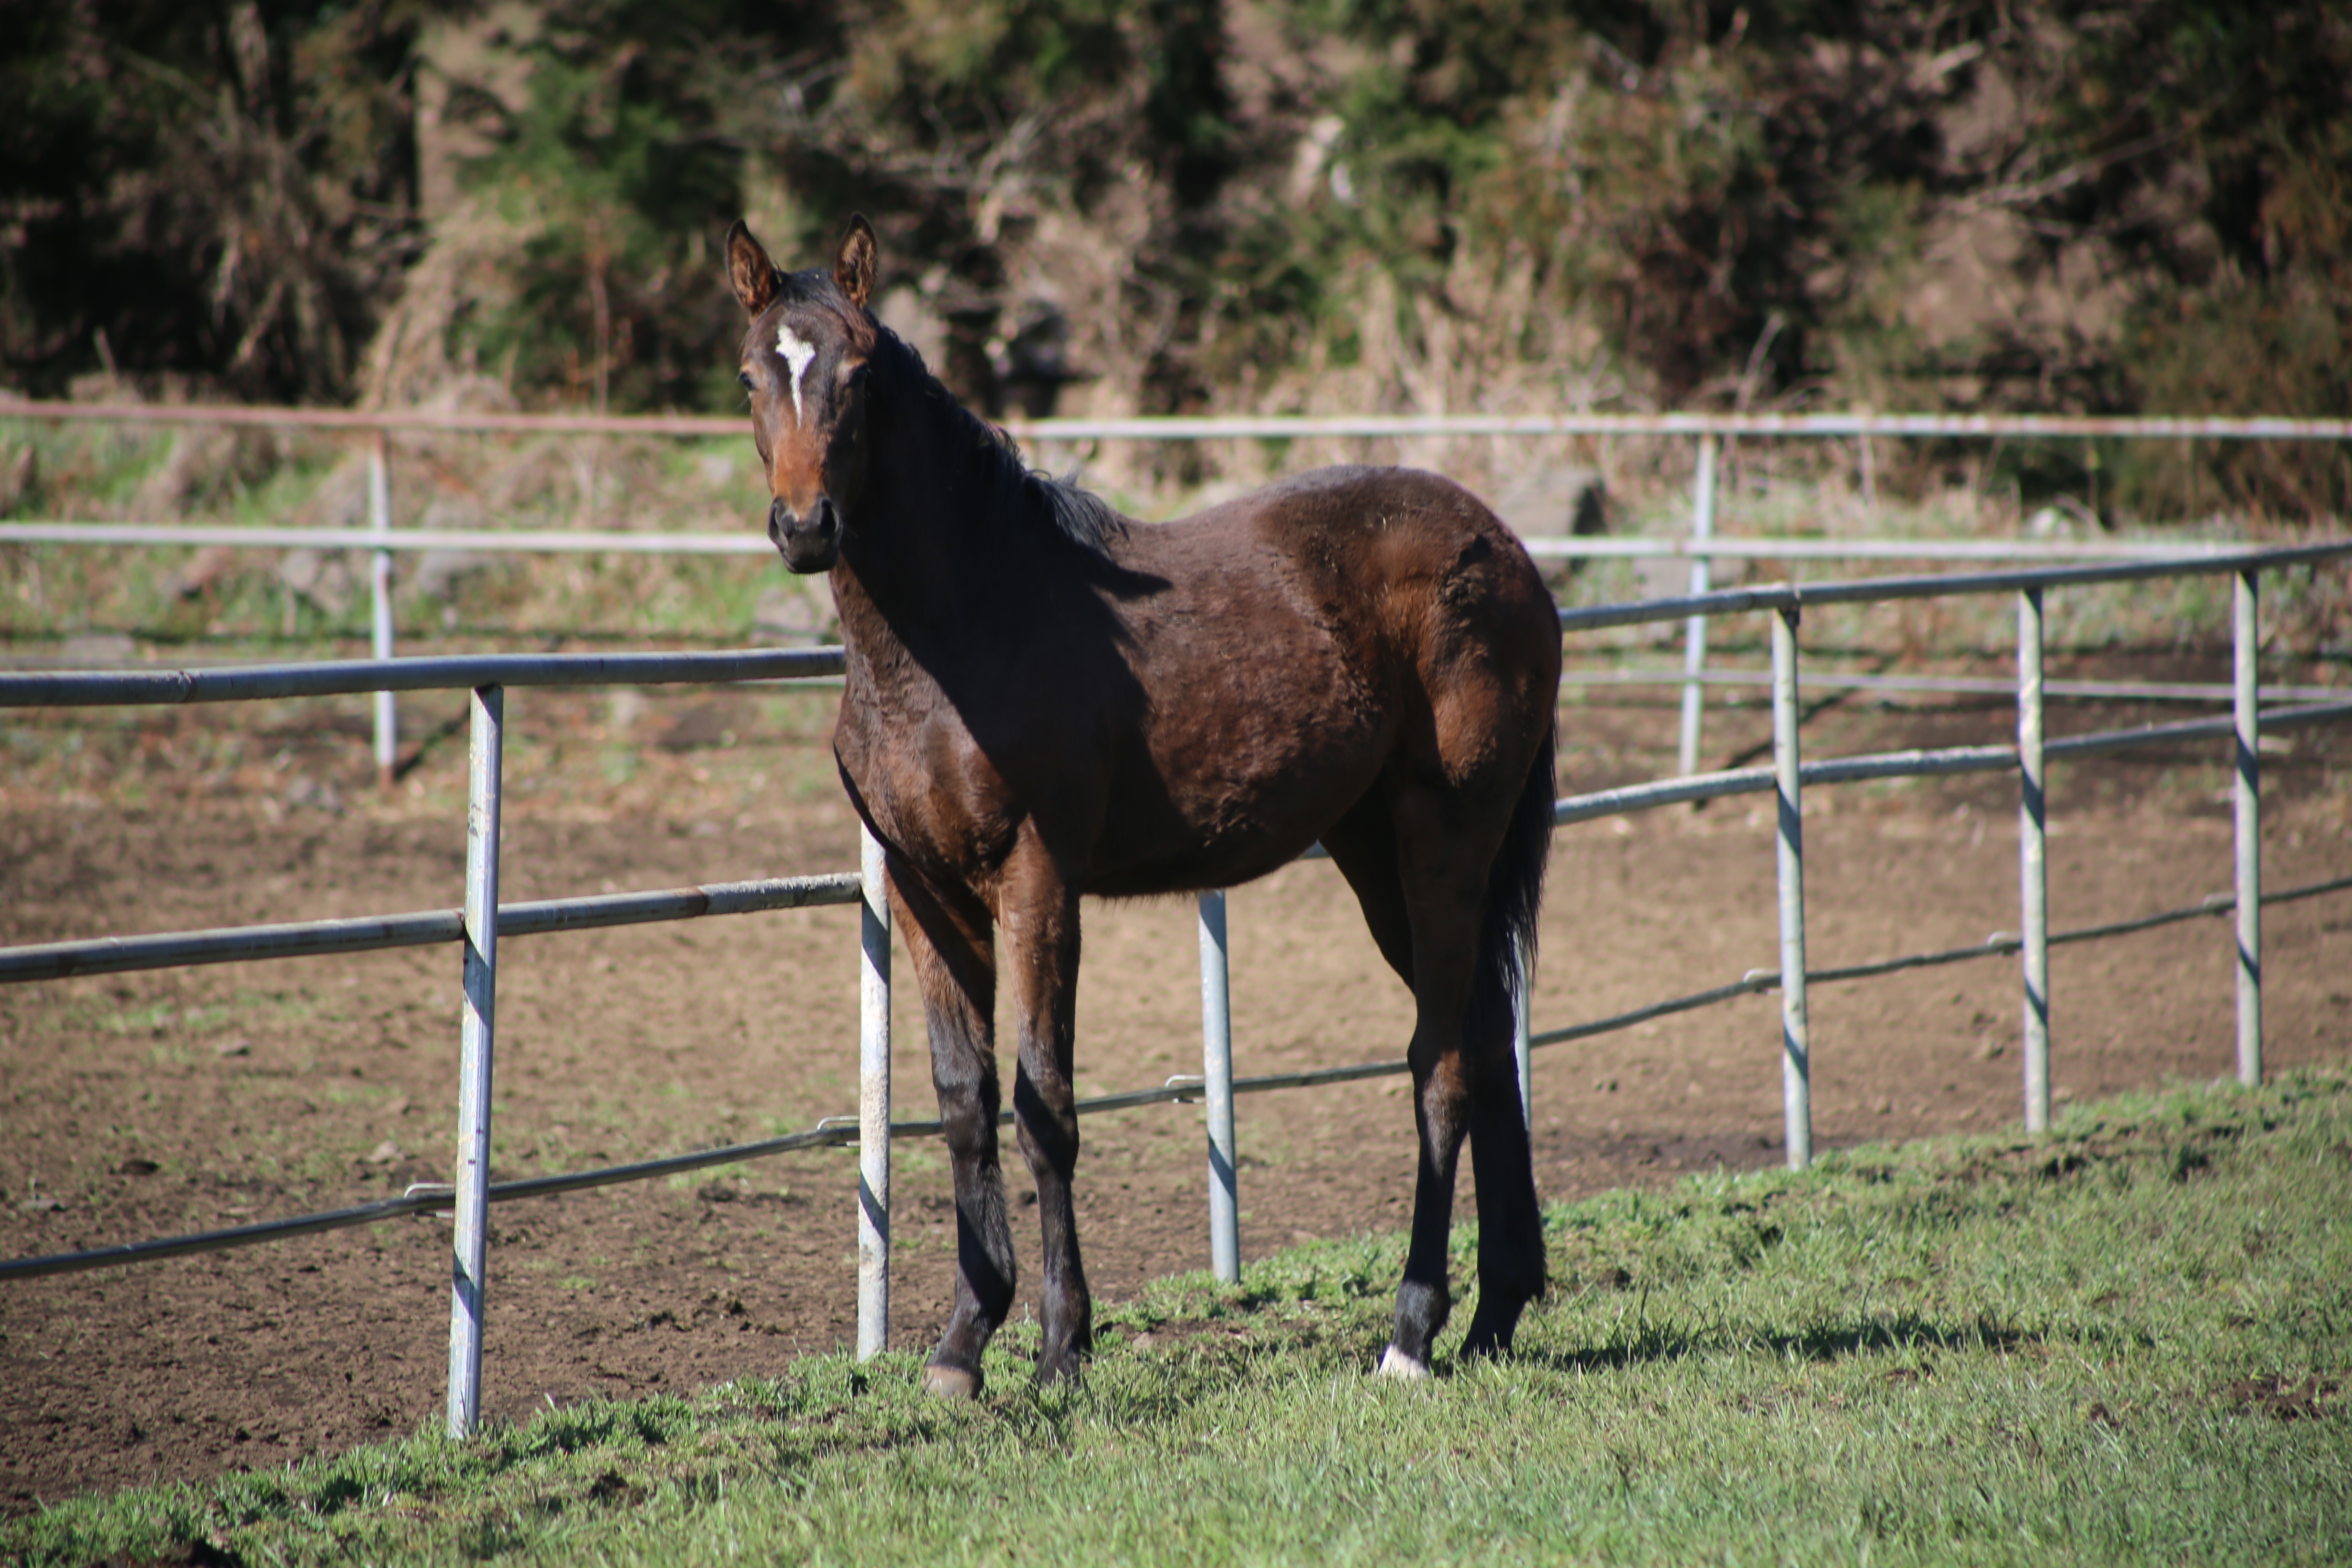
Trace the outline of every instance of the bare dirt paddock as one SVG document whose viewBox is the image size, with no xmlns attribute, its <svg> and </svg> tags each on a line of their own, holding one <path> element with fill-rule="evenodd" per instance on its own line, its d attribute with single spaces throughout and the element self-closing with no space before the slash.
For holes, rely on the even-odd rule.
<svg viewBox="0 0 2352 1568">
<path fill-rule="evenodd" d="M 0 1249 L 43 1254 L 349 1205 L 446 1174 L 454 1138 L 458 960 L 439 949 L 98 978 L 0 991 Z M 0 1287 L 0 1506 L 18 1511 L 82 1489 L 268 1465 L 436 1423 L 446 1394 L 446 1222 L 412 1219 L 226 1254 Z M 390 793 L 369 785 L 357 705 L 13 716 L 0 820 L 0 942 L 454 906 L 462 891 L 462 742 L 431 733 L 463 705 L 451 696 L 407 701 L 423 763 Z M 855 911 L 817 910 L 512 942 L 502 948 L 495 1126 L 499 1177 L 582 1167 L 783 1131 L 855 1110 Z M 493 1417 L 779 1370 L 796 1351 L 843 1347 L 853 1320 L 852 1156 L 833 1151 L 494 1210 L 485 1405 Z M 851 868 L 855 827 L 831 780 L 823 694 L 509 695 L 509 899 Z M 1541 1029 L 1727 982 L 1776 963 L 1769 819 L 1746 800 L 1562 829 L 1556 845 L 1535 1012 Z M 1777 1000 L 1768 995 L 1538 1053 L 1535 1068 L 1538 1177 L 1547 1198 L 1781 1160 Z M 2017 923 L 2014 785 L 1985 781 L 1812 791 L 1807 802 L 1811 959 L 1820 967 L 1975 942 Z M 1815 991 L 1815 1138 L 1823 1147 L 2019 1123 L 2017 967 L 1990 960 Z M 1335 871 L 1307 863 L 1233 896 L 1235 1054 L 1244 1074 L 1395 1057 L 1408 1032 L 1407 996 L 1379 964 Z M 2060 1101 L 2229 1071 L 2234 1057 L 2229 935 L 2202 920 L 2054 955 L 2054 1076 Z M 2053 783 L 2053 921 L 2061 929 L 2187 903 L 2229 885 L 2229 826 L 2212 747 L 2061 769 Z M 1245 1098 L 1239 1111 L 1244 1254 L 1402 1223 L 1410 1189 L 1411 1111 L 1399 1079 Z M 1152 1107 L 1089 1120 L 1078 1196 L 1091 1279 L 1107 1300 L 1207 1261 L 1200 1109 Z M 1088 908 L 1079 1090 L 1108 1093 L 1199 1070 L 1197 955 L 1191 900 Z M 2352 1045 L 2352 899 L 2340 895 L 2273 910 L 2266 923 L 2270 1066 L 2339 1059 Z M 2266 879 L 2275 888 L 2352 872 L 2352 736 L 2306 732 L 2269 760 Z M 940 1321 L 952 1250 L 944 1162 L 935 1144 L 899 1144 L 894 1338 L 921 1347 Z M 1596 700 L 1563 710 L 1563 788 L 1590 789 L 1661 773 L 1672 723 L 1664 706 Z M 1831 706 L 1807 725 L 1811 754 L 2002 738 L 2002 705 Z M 895 1067 L 904 1112 L 930 1106 L 919 1009 L 901 987 Z M 1710 763 L 1729 760 L 1769 732 L 1750 708 L 1711 720 Z M 2151 718 L 2118 708 L 2063 713 L 2058 734 Z M 2210 660 L 2100 672 L 2214 679 Z"/>
</svg>

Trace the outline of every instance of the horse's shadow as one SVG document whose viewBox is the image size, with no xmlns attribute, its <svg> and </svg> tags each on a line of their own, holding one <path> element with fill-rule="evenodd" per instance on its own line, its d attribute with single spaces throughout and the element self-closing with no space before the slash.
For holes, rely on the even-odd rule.
<svg viewBox="0 0 2352 1568">
<path fill-rule="evenodd" d="M 1822 1364 L 1874 1353 L 1980 1351 L 2006 1353 L 2051 1341 L 2047 1331 L 2023 1330 L 1980 1316 L 1961 1322 L 1906 1312 L 1826 1321 L 1792 1331 L 1749 1331 L 1719 1321 L 1696 1330 L 1644 1322 L 1598 1345 L 1569 1350 L 1520 1346 L 1507 1358 L 1511 1364 L 1557 1373 L 1582 1374 L 1665 1363 L 1743 1351 L 1766 1354 L 1776 1360 Z M 1440 1371 L 1459 1372 L 1460 1363 L 1442 1366 Z"/>
</svg>

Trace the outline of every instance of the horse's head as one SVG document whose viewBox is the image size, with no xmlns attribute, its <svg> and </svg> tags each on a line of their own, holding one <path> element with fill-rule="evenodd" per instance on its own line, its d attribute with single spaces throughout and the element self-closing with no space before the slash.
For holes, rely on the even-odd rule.
<svg viewBox="0 0 2352 1568">
<path fill-rule="evenodd" d="M 840 243 L 833 269 L 782 273 L 740 220 L 733 225 L 727 238 L 728 269 L 734 291 L 752 318 L 741 346 L 740 380 L 750 395 L 755 441 L 765 466 L 772 496 L 768 531 L 789 569 L 799 574 L 823 573 L 835 564 L 845 531 L 855 526 L 866 473 L 866 369 L 878 332 L 866 308 L 876 273 L 877 249 L 873 229 L 860 215 L 853 217 Z"/>
</svg>

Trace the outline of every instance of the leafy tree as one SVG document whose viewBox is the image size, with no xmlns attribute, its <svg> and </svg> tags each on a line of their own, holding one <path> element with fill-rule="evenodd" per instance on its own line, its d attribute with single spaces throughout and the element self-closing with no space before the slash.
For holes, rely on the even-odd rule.
<svg viewBox="0 0 2352 1568">
<path fill-rule="evenodd" d="M 0 363 L 26 390 L 55 395 L 75 375 L 102 369 L 191 376 L 251 397 L 314 398 L 340 394 L 379 310 L 417 248 L 411 76 L 417 31 L 455 0 L 388 0 L 355 6 L 327 0 L 0 0 Z"/>
<path fill-rule="evenodd" d="M 1213 0 L 538 0 L 503 55 L 514 80 L 456 85 L 446 113 L 478 135 L 460 210 L 418 217 L 417 87 L 437 37 L 489 26 L 465 0 L 0 0 L 0 366 L 23 387 L 49 394 L 105 365 L 215 384 L 245 396 L 349 398 L 372 337 L 365 395 L 414 397 L 468 363 L 543 405 L 730 406 L 734 310 L 713 282 L 717 233 L 748 207 L 781 255 L 820 257 L 853 208 L 884 231 L 887 295 L 930 323 L 937 366 L 968 396 L 1003 407 L 1027 342 L 1058 343 L 1114 404 L 1147 411 L 1248 404 L 1406 406 L 1546 402 L 2352 413 L 2352 14 L 2326 0 L 2254 7 L 2212 0 L 1304 0 L 1291 7 Z M 2317 449 L 2098 453 L 2107 491 L 2164 509 L 2352 507 L 2352 455 Z M 1928 300 L 1958 241 L 1989 233 L 2009 248 L 1987 264 L 2002 302 Z M 2021 456 L 2081 474 L 2082 451 Z M 384 368 L 425 339 L 416 375 Z"/>
<path fill-rule="evenodd" d="M 730 382 L 734 309 L 714 285 L 712 238 L 743 208 L 742 143 L 730 121 L 742 96 L 757 91 L 761 67 L 785 49 L 829 37 L 824 17 L 730 0 L 574 0 L 551 7 L 523 53 L 529 64 L 528 90 L 513 107 L 480 91 L 459 95 L 452 108 L 489 134 L 491 149 L 467 164 L 466 185 L 509 219 L 520 248 L 501 259 L 498 293 L 449 325 L 453 336 L 479 361 L 508 366 L 518 393 L 542 400 L 629 407 L 691 405 L 709 400 L 708 387 Z"/>
</svg>

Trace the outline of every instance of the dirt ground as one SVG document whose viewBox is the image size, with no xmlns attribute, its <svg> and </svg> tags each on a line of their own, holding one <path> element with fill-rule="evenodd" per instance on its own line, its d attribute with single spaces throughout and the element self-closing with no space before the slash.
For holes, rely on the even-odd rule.
<svg viewBox="0 0 2352 1568">
<path fill-rule="evenodd" d="M 0 1250 L 47 1254 L 345 1205 L 446 1175 L 455 1124 L 457 956 L 431 950 L 112 976 L 0 989 Z M 20 1511 L 83 1489 L 266 1466 L 437 1423 L 445 1396 L 448 1226 L 421 1218 L 156 1265 L 0 1286 L 0 1507 Z M 404 700 L 418 765 L 389 792 L 370 784 L 360 704 L 12 716 L 0 816 L 0 942 L 452 906 L 461 897 L 463 753 L 446 698 Z M 856 1108 L 855 913 L 834 908 L 516 941 L 503 947 L 494 1122 L 499 1177 L 596 1165 L 789 1131 Z M 795 1352 L 845 1346 L 854 1313 L 852 1155 L 831 1150 L 494 1210 L 485 1393 L 490 1416 L 521 1423 L 550 1405 L 776 1373 Z M 831 780 L 824 695 L 510 693 L 506 897 L 515 900 L 854 867 L 854 825 Z M 1556 845 L 1534 1013 L 1539 1030 L 1724 983 L 1777 963 L 1768 814 L 1738 800 L 1562 829 Z M 1534 1073 L 1537 1175 L 1548 1200 L 1782 1159 L 1777 999 L 1768 994 L 1538 1052 Z M 1961 944 L 2016 925 L 2015 786 L 1982 780 L 1812 790 L 1807 799 L 1809 942 L 1816 968 Z M 2020 1124 L 2016 963 L 1990 960 L 1815 990 L 1814 1138 L 1821 1147 Z M 1232 896 L 1235 1054 L 1244 1074 L 1395 1057 L 1409 1032 L 1408 997 L 1380 965 L 1334 870 L 1304 863 Z M 2054 953 L 2053 1063 L 2061 1101 L 2231 1070 L 2234 1034 L 2229 931 L 2206 920 Z M 2231 882 L 2220 751 L 2200 746 L 2063 768 L 2053 785 L 2052 918 L 2060 929 L 2189 903 Z M 1411 1187 L 1411 1110 L 1400 1079 L 1245 1098 L 1239 1110 L 1244 1254 L 1402 1224 Z M 1165 1105 L 1089 1120 L 1077 1199 L 1091 1280 L 1105 1300 L 1207 1261 L 1202 1110 Z M 1197 954 L 1190 900 L 1088 908 L 1081 1011 L 1080 1092 L 1128 1089 L 1199 1069 Z M 2352 1046 L 2352 894 L 2274 908 L 2265 921 L 2269 1066 L 2340 1059 Z M 2273 889 L 2352 872 L 2352 734 L 2305 732 L 2268 758 L 2266 877 Z M 953 1249 L 945 1165 L 936 1143 L 898 1146 L 893 1342 L 922 1348 L 941 1321 Z M 1598 690 L 1563 708 L 1563 788 L 1590 790 L 1667 771 L 1674 722 L 1665 700 Z M 1925 700 L 1829 704 L 1806 727 L 1811 755 L 2004 738 L 2004 705 Z M 894 1053 L 901 1115 L 930 1113 L 919 1007 L 901 987 Z M 1769 733 L 1762 709 L 1712 710 L 1709 763 L 1736 761 Z M 2062 733 L 2174 715 L 2074 707 L 2052 725 Z M 2210 658 L 2098 669 L 2158 679 L 2225 678 Z"/>
</svg>

